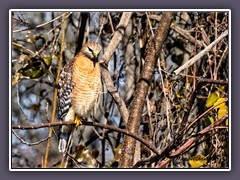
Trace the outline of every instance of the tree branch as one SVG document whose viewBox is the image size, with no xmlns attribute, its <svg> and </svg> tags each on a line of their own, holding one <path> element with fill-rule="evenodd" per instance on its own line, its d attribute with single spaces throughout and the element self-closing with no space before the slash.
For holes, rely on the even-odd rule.
<svg viewBox="0 0 240 180">
<path fill-rule="evenodd" d="M 222 80 L 207 79 L 200 78 L 199 80 L 198 78 L 199 83 L 206 83 L 215 84 L 228 85 L 228 81 Z"/>
<path fill-rule="evenodd" d="M 214 41 L 203 50 L 195 56 L 189 60 L 184 64 L 178 68 L 178 69 L 173 72 L 177 75 L 183 70 L 187 68 L 193 64 L 202 57 L 209 51 L 221 40 L 228 35 L 228 30 L 227 30 L 224 32 Z"/>
<path fill-rule="evenodd" d="M 196 39 L 189 33 L 185 30 L 176 25 L 172 24 L 171 26 L 171 30 L 172 29 L 178 33 L 186 39 L 190 41 L 191 43 L 195 44 L 195 43 L 200 47 L 204 46 L 202 45 L 204 44 L 200 41 Z"/>
<path fill-rule="evenodd" d="M 122 133 L 135 139 L 139 141 L 144 145 L 147 147 L 156 154 L 159 155 L 160 155 L 161 152 L 151 144 L 149 143 L 141 137 L 136 134 L 132 133 L 120 128 L 115 127 L 111 125 L 104 124 L 95 122 L 82 121 L 82 125 L 89 126 L 93 126 L 102 128 L 107 129 L 109 129 L 117 132 Z M 29 130 L 36 129 L 44 128 L 49 127 L 53 127 L 63 125 L 75 125 L 75 124 L 74 120 L 70 121 L 63 121 L 48 123 L 36 125 L 30 125 L 26 126 L 20 125 L 13 125 L 12 128 L 13 129 Z"/>
<path fill-rule="evenodd" d="M 126 28 L 131 17 L 132 13 L 130 12 L 124 12 L 113 36 L 113 37 L 101 59 L 100 62 L 105 63 L 101 65 L 101 75 L 109 92 L 112 96 L 116 103 L 122 116 L 123 120 L 125 123 L 126 124 L 128 119 L 129 113 L 128 115 L 128 110 L 125 103 L 115 88 L 115 87 L 110 74 L 107 68 L 107 65 L 111 58 L 114 52 L 118 46 L 123 37 L 125 28 Z"/>
<path fill-rule="evenodd" d="M 14 33 L 25 31 L 39 28 L 44 26 L 55 21 L 60 18 L 64 16 L 66 14 L 64 13 L 51 20 L 39 25 L 35 27 L 25 28 L 26 29 L 13 30 L 13 34 Z M 67 15 L 67 17 L 71 14 L 73 13 L 71 12 L 70 11 Z"/>
<path fill-rule="evenodd" d="M 58 81 L 60 77 L 60 73 L 62 68 L 62 62 L 63 56 L 62 58 L 64 46 L 65 33 L 66 27 L 66 21 L 69 14 L 65 13 L 64 13 L 63 17 L 62 34 L 61 41 L 60 58 L 58 64 L 58 68 L 57 75 L 55 83 L 58 84 Z M 58 90 L 57 87 L 55 87 L 54 92 L 54 97 L 52 113 L 51 121 L 53 124 L 55 117 L 57 105 L 57 94 Z M 44 162 L 43 167 L 46 168 L 47 166 L 49 151 L 51 142 L 51 138 L 49 138 L 47 142 L 47 145 L 45 153 Z M 53 130 L 51 127 L 49 130 L 49 137 L 53 136 L 52 135 Z"/>
<path fill-rule="evenodd" d="M 143 159 L 142 159 L 135 164 L 134 166 L 135 168 L 139 168 L 141 166 L 145 166 L 143 165 L 150 164 L 156 162 L 161 158 L 164 156 L 172 157 L 172 158 L 167 158 L 160 162 L 156 167 L 157 168 L 161 168 L 171 161 L 173 157 L 176 157 L 178 155 L 188 148 L 199 139 L 204 135 L 218 126 L 222 123 L 227 120 L 228 116 L 229 115 L 226 115 L 216 121 L 212 124 L 204 129 L 198 133 L 193 137 L 192 135 L 192 138 L 188 138 L 189 140 L 177 150 L 173 153 L 170 155 L 168 155 L 171 150 L 175 149 L 176 148 L 170 146 L 174 146 L 174 144 L 170 145 L 167 147 L 162 151 L 160 156 L 158 155 L 153 155 L 147 158 Z"/>
<path fill-rule="evenodd" d="M 115 32 L 112 39 L 107 48 L 107 49 L 103 55 L 101 61 L 105 62 L 107 65 L 110 60 L 112 56 L 122 39 L 124 34 L 124 32 L 127 26 L 132 14 L 132 12 L 123 12 L 122 16 L 118 25 L 116 28 Z"/>
<path fill-rule="evenodd" d="M 24 138 L 22 138 L 12 129 L 13 134 L 24 144 L 29 145 L 27 146 L 32 146 L 37 145 L 43 142 L 48 140 L 50 138 L 48 135 L 48 137 L 36 142 L 31 143 L 27 142 L 24 140 L 22 139 Z"/>
<path fill-rule="evenodd" d="M 203 135 L 211 130 L 212 130 L 217 126 L 224 122 L 228 119 L 228 115 L 226 115 L 216 121 L 212 124 L 199 132 L 195 137 L 193 137 L 190 139 L 185 143 L 177 150 L 170 155 L 169 157 L 174 157 L 182 153 L 188 148 L 200 139 Z M 166 158 L 166 159 L 159 163 L 156 167 L 157 168 L 161 168 L 163 167 L 173 159 L 171 158 Z"/>
<path fill-rule="evenodd" d="M 137 134 L 138 132 L 141 120 L 141 116 L 142 112 L 149 86 L 151 82 L 153 73 L 157 58 L 159 57 L 160 52 L 162 45 L 166 39 L 171 22 L 172 17 L 172 13 L 168 12 L 165 12 L 162 17 L 158 27 L 156 31 L 154 39 L 151 38 L 149 41 L 149 49 L 147 50 L 146 61 L 143 67 L 143 68 L 139 82 L 137 84 L 136 89 L 131 108 L 129 118 L 127 125 L 127 131 L 133 133 L 133 134 Z M 121 168 L 125 168 L 132 167 L 133 163 L 133 159 L 135 150 L 136 140 L 128 136 L 124 136 L 123 147 L 121 155 L 120 163 L 119 167 Z"/>
<path fill-rule="evenodd" d="M 23 51 L 29 54 L 33 57 L 35 57 L 37 54 L 32 51 L 24 46 L 15 42 L 12 42 L 12 44 L 18 47 L 22 48 Z"/>
</svg>

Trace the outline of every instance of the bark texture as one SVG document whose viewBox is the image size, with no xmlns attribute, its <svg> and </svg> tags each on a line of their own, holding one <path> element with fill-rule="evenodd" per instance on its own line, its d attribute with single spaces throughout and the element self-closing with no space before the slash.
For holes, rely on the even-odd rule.
<svg viewBox="0 0 240 180">
<path fill-rule="evenodd" d="M 172 17 L 172 13 L 168 12 L 165 12 L 160 20 L 159 25 L 154 35 L 154 38 L 151 38 L 148 43 L 148 47 L 149 47 L 147 51 L 146 60 L 142 70 L 139 82 L 137 84 L 136 90 L 131 107 L 128 121 L 127 126 L 127 131 L 137 134 L 139 129 L 143 107 L 145 102 L 148 91 L 149 85 L 151 82 L 154 69 L 158 56 L 159 58 L 160 51 L 165 40 L 167 36 L 170 26 Z M 128 136 L 124 136 L 122 152 L 119 167 L 122 168 L 128 168 L 133 166 L 134 153 L 135 153 L 136 140 Z"/>
</svg>

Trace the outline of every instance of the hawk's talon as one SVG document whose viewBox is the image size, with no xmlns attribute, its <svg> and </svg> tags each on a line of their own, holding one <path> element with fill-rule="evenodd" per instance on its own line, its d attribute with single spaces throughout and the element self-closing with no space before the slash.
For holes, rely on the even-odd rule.
<svg viewBox="0 0 240 180">
<path fill-rule="evenodd" d="M 74 121 L 75 125 L 75 127 L 81 126 L 82 125 L 82 121 L 76 117 Z"/>
</svg>

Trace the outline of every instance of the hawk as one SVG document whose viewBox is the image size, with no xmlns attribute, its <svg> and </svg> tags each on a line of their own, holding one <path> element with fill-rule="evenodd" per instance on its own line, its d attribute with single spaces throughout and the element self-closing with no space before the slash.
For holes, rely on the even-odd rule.
<svg viewBox="0 0 240 180">
<path fill-rule="evenodd" d="M 75 120 L 76 125 L 81 124 L 80 118 L 89 116 L 91 112 L 96 104 L 101 88 L 101 83 L 100 66 L 98 60 L 98 56 L 101 50 L 101 46 L 97 43 L 93 42 L 86 42 L 82 47 L 79 53 L 64 66 L 61 72 L 59 81 L 58 98 L 57 105 L 58 103 L 58 116 L 61 121 L 66 121 Z M 60 129 L 59 140 L 59 144 L 58 148 L 59 152 L 65 152 L 68 140 L 73 128 L 72 126 L 61 125 Z"/>
</svg>

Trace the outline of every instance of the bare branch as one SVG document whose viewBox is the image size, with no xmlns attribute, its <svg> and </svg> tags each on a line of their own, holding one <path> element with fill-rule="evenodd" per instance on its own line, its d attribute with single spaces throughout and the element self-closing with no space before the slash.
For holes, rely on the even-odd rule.
<svg viewBox="0 0 240 180">
<path fill-rule="evenodd" d="M 99 61 L 107 64 L 110 61 L 111 57 L 122 39 L 124 32 L 124 31 L 127 26 L 132 14 L 131 12 L 124 12 L 122 15 L 121 19 L 118 26 L 117 27 L 113 37 L 106 50 L 102 57 L 102 60 Z M 115 88 L 115 87 L 110 74 L 108 70 L 106 65 L 102 65 L 101 68 L 101 75 L 103 79 L 110 94 L 111 94 L 119 108 L 121 114 L 124 122 L 127 123 L 128 117 L 129 116 L 128 111 L 124 102 Z"/>
<path fill-rule="evenodd" d="M 206 79 L 200 78 L 197 80 L 201 83 L 206 83 L 217 84 L 228 85 L 228 81 L 222 80 L 207 79 Z"/>
<path fill-rule="evenodd" d="M 190 139 L 183 145 L 177 150 L 170 155 L 170 156 L 174 157 L 182 153 L 188 148 L 195 143 L 206 133 L 212 130 L 217 126 L 218 126 L 222 123 L 226 121 L 228 119 L 228 115 L 226 115 L 216 121 L 212 124 L 199 132 L 197 135 L 198 136 L 193 137 Z M 161 168 L 163 167 L 173 159 L 171 158 L 166 158 L 166 159 L 159 163 L 156 167 L 157 168 Z"/>
<path fill-rule="evenodd" d="M 154 39 L 151 38 L 149 41 L 149 47 L 148 52 L 146 57 L 146 61 L 143 67 L 143 68 L 139 82 L 137 84 L 136 89 L 131 108 L 128 122 L 127 127 L 127 131 L 133 133 L 133 134 L 137 134 L 138 132 L 141 120 L 141 116 L 144 104 L 148 90 L 149 85 L 151 82 L 153 71 L 162 46 L 167 36 L 171 21 L 172 15 L 172 14 L 173 13 L 167 12 L 163 14 L 163 15 L 156 31 Z M 127 168 L 132 166 L 133 164 L 133 160 L 135 149 L 136 140 L 125 135 L 123 143 L 123 147 L 121 155 L 120 163 L 119 167 L 122 168 Z"/>
<path fill-rule="evenodd" d="M 55 21 L 63 16 L 64 16 L 65 13 L 62 14 L 55 18 L 49 21 L 39 25 L 33 28 L 28 28 L 24 29 L 14 30 L 13 33 L 15 33 L 29 30 L 34 29 L 36 29 L 44 26 Z M 73 12 L 71 12 L 69 13 L 68 14 L 67 16 L 68 16 Z"/>
<path fill-rule="evenodd" d="M 118 46 L 123 37 L 123 36 L 125 29 L 127 26 L 132 14 L 132 12 L 123 12 L 121 19 L 117 27 L 116 28 L 114 35 L 105 52 L 102 57 L 102 60 L 99 62 L 105 62 L 107 65 L 110 60 L 113 54 L 115 50 Z"/>
<path fill-rule="evenodd" d="M 94 122 L 82 121 L 82 124 L 86 126 L 94 126 L 106 129 L 108 129 L 122 133 L 131 137 L 139 141 L 144 145 L 146 146 L 152 151 L 157 154 L 160 154 L 160 151 L 153 146 L 153 145 L 149 143 L 145 140 L 136 134 L 133 133 L 120 128 L 115 127 L 110 125 Z M 75 125 L 75 124 L 74 120 L 70 121 L 63 121 L 48 123 L 36 125 L 30 125 L 26 126 L 20 125 L 13 125 L 12 128 L 13 129 L 29 130 L 36 129 L 44 128 L 49 127 L 53 127 L 63 125 Z"/>
<path fill-rule="evenodd" d="M 210 108 L 199 116 L 194 120 L 189 124 L 191 125 L 188 125 L 184 131 L 186 131 L 182 134 L 186 134 L 184 133 L 195 123 L 205 115 L 217 106 L 224 103 L 228 101 L 228 99 L 225 99 L 225 100 L 219 103 L 218 103 Z"/>
<path fill-rule="evenodd" d="M 32 57 L 35 57 L 37 54 L 32 51 L 31 50 L 27 48 L 22 45 L 15 42 L 12 42 L 12 44 L 18 47 L 22 48 L 23 51 L 30 54 Z"/>
<path fill-rule="evenodd" d="M 37 145 L 48 140 L 50 138 L 48 135 L 48 137 L 41 140 L 33 143 L 29 143 L 25 141 L 12 129 L 13 134 L 24 144 L 29 145 L 27 146 L 32 146 Z"/>
<path fill-rule="evenodd" d="M 187 68 L 193 64 L 202 57 L 210 50 L 221 40 L 228 35 L 228 30 L 227 30 L 223 33 L 214 41 L 203 50 L 195 56 L 189 60 L 184 64 L 178 68 L 178 69 L 173 72 L 177 75 L 183 70 Z"/>
<path fill-rule="evenodd" d="M 186 39 L 190 41 L 191 43 L 195 44 L 195 43 L 200 47 L 204 46 L 203 45 L 201 41 L 197 40 L 192 36 L 191 35 L 190 33 L 176 25 L 172 24 L 171 26 L 171 30 L 172 29 L 174 30 Z"/>
<path fill-rule="evenodd" d="M 58 84 L 58 81 L 60 77 L 60 73 L 62 68 L 62 62 L 63 56 L 62 58 L 64 46 L 65 35 L 66 25 L 66 20 L 68 16 L 68 14 L 66 13 L 64 13 L 63 20 L 64 21 L 62 27 L 62 34 L 61 41 L 60 58 L 58 64 L 58 68 L 56 80 L 56 84 Z M 57 94 L 58 90 L 57 87 L 55 87 L 54 92 L 54 99 L 52 113 L 51 122 L 53 123 L 55 118 L 57 102 Z M 44 168 L 48 167 L 47 166 L 48 156 L 50 147 L 51 139 L 48 139 L 48 141 L 45 154 L 44 163 Z M 52 135 L 53 130 L 54 129 L 50 128 L 49 133 L 49 137 L 53 136 Z"/>
</svg>

